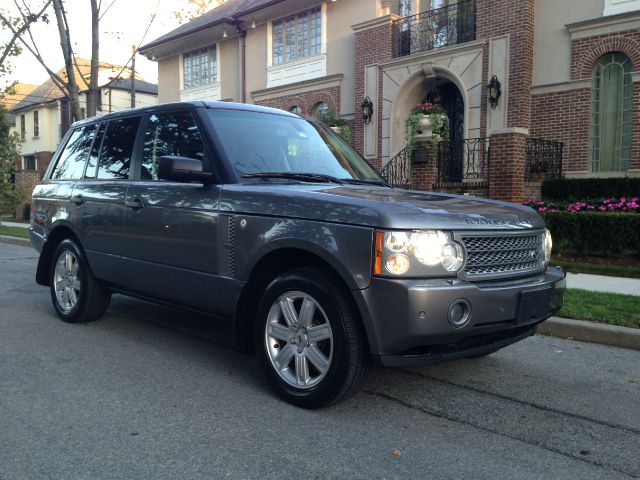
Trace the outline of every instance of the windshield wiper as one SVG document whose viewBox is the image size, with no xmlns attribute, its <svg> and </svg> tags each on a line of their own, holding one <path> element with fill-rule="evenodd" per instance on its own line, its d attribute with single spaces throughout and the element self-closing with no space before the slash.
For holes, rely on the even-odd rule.
<svg viewBox="0 0 640 480">
<path fill-rule="evenodd" d="M 352 179 L 340 179 L 350 184 L 355 184 L 372 185 L 390 187 L 390 185 L 386 182 L 382 180 L 364 179 L 356 179 L 350 178 Z"/>
<path fill-rule="evenodd" d="M 257 172 L 255 173 L 250 173 L 242 175 L 241 178 L 276 178 L 300 180 L 314 182 L 329 182 L 343 185 L 345 181 L 329 175 L 314 173 L 284 172 Z"/>
</svg>

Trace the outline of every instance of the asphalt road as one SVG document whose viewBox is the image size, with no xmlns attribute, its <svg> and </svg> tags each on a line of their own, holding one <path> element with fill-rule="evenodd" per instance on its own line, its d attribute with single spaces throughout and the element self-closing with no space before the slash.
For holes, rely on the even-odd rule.
<svg viewBox="0 0 640 480">
<path fill-rule="evenodd" d="M 0 243 L 0 479 L 269 479 L 273 478 L 348 479 L 617 479 L 640 478 L 640 352 L 536 336 L 483 359 L 459 361 L 436 367 L 408 369 L 374 368 L 363 392 L 347 402 L 319 411 L 305 411 L 281 402 L 273 395 L 256 368 L 255 359 L 230 349 L 225 326 L 208 318 L 116 296 L 105 319 L 86 325 L 66 325 L 54 315 L 47 289 L 34 284 L 35 250 Z"/>
</svg>

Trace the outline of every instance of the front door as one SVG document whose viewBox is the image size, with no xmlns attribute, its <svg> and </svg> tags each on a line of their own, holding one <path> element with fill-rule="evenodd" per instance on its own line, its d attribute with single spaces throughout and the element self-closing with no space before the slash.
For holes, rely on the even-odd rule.
<svg viewBox="0 0 640 480">
<path fill-rule="evenodd" d="M 165 181 L 158 178 L 158 159 L 164 155 L 175 155 L 205 160 L 206 151 L 200 130 L 190 110 L 162 111 L 150 115 L 145 127 L 140 159 L 137 165 L 137 180 L 132 182 L 127 192 L 125 204 L 125 225 L 127 253 L 131 266 L 129 273 L 135 291 L 145 296 L 163 299 L 178 304 L 223 315 L 229 314 L 216 299 L 221 288 L 219 284 L 217 249 L 220 186 Z"/>
<path fill-rule="evenodd" d="M 446 112 L 449 119 L 449 142 L 441 145 L 438 158 L 441 180 L 447 182 L 461 182 L 464 177 L 464 158 L 465 154 L 464 145 L 464 101 L 461 93 L 457 87 L 452 83 L 449 82 L 438 87 L 439 102 Z"/>
</svg>

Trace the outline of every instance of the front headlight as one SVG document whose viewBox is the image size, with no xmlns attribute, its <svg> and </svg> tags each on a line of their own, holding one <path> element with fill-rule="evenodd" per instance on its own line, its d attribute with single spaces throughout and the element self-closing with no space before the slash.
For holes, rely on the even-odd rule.
<svg viewBox="0 0 640 480">
<path fill-rule="evenodd" d="M 549 263 L 551 257 L 552 245 L 552 241 L 551 232 L 547 229 L 545 229 L 544 244 L 544 257 L 545 263 Z"/>
<path fill-rule="evenodd" d="M 461 245 L 454 241 L 451 233 L 434 230 L 408 232 L 400 231 L 376 231 L 376 247 L 374 271 L 376 275 L 413 277 L 428 276 L 452 276 L 463 268 L 465 261 L 464 250 Z"/>
</svg>

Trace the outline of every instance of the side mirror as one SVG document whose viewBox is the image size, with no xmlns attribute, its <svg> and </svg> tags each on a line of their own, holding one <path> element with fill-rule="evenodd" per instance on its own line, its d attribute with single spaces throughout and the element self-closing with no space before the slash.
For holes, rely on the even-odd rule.
<svg viewBox="0 0 640 480">
<path fill-rule="evenodd" d="M 203 171 L 202 163 L 200 160 L 187 157 L 177 156 L 160 156 L 158 164 L 158 177 L 165 180 L 180 182 L 189 182 L 194 181 L 204 183 L 209 183 L 213 177 L 211 173 Z"/>
</svg>

